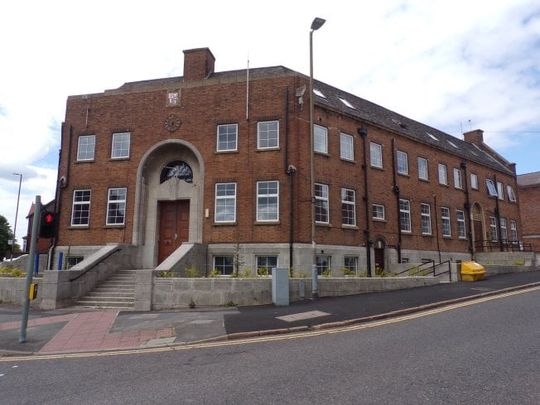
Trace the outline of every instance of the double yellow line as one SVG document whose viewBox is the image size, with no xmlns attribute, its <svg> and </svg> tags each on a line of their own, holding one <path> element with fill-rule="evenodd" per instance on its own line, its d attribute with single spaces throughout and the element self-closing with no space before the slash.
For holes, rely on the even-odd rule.
<svg viewBox="0 0 540 405">
<path fill-rule="evenodd" d="M 415 319 L 433 315 L 490 301 L 528 293 L 540 290 L 540 286 L 485 297 L 410 314 L 382 320 L 340 327 L 295 333 L 275 335 L 234 340 L 175 345 L 162 347 L 94 352 L 49 354 L 39 355 L 0 357 L 0 362 L 18 362 L 42 360 L 92 358 L 126 355 L 158 353 L 192 350 L 195 349 L 206 349 L 269 342 L 289 340 L 335 334 L 368 329 Z"/>
</svg>

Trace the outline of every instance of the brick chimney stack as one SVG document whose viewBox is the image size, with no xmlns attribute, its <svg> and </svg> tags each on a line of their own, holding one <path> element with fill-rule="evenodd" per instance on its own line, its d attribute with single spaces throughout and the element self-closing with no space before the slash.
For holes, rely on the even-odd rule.
<svg viewBox="0 0 540 405">
<path fill-rule="evenodd" d="M 197 81 L 206 78 L 214 72 L 215 57 L 214 57 L 209 48 L 198 48 L 196 49 L 184 50 L 184 70 L 183 79 L 185 82 L 190 81 Z"/>
<path fill-rule="evenodd" d="M 466 142 L 473 143 L 479 146 L 483 144 L 483 135 L 484 131 L 480 129 L 476 129 L 476 130 L 469 131 L 464 133 L 464 139 Z"/>
</svg>

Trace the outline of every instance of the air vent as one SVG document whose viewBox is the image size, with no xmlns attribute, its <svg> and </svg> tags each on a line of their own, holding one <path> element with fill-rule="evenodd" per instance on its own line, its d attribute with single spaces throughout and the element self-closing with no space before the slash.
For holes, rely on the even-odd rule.
<svg viewBox="0 0 540 405">
<path fill-rule="evenodd" d="M 356 109 L 349 101 L 343 98 L 339 97 L 338 97 L 341 102 L 346 106 L 352 109 Z"/>
<path fill-rule="evenodd" d="M 434 135 L 428 132 L 425 133 L 432 139 L 436 141 L 439 141 L 439 139 Z"/>
<path fill-rule="evenodd" d="M 313 89 L 313 93 L 319 97 L 327 99 L 326 98 L 326 97 L 321 91 L 317 89 Z"/>
</svg>

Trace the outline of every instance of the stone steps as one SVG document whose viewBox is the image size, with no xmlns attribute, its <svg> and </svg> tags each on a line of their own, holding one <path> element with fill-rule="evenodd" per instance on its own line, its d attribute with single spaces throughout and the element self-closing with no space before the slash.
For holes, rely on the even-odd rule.
<svg viewBox="0 0 540 405">
<path fill-rule="evenodd" d="M 80 307 L 105 308 L 133 309 L 135 301 L 135 284 L 136 270 L 120 270 L 106 280 L 101 283 L 83 297 L 76 301 L 76 306 Z"/>
</svg>

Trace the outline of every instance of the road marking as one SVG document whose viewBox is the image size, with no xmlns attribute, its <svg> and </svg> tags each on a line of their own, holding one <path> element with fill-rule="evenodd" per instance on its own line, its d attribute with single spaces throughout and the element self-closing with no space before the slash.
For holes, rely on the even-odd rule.
<svg viewBox="0 0 540 405">
<path fill-rule="evenodd" d="M 293 314 L 284 316 L 276 317 L 276 319 L 282 320 L 286 322 L 292 322 L 300 320 L 312 319 L 314 318 L 328 316 L 332 314 L 321 311 L 316 311 L 318 310 L 314 311 L 311 311 Z"/>
<path fill-rule="evenodd" d="M 105 352 L 89 352 L 26 356 L 0 357 L 0 362 L 27 361 L 65 359 L 75 359 L 97 357 L 106 357 L 124 355 L 157 353 L 203 349 L 242 345 L 247 344 L 263 343 L 275 341 L 289 340 L 335 334 L 374 328 L 433 315 L 490 301 L 527 293 L 536 291 L 540 291 L 540 286 L 520 290 L 476 299 L 416 313 L 382 320 L 342 327 L 282 335 L 275 335 L 237 340 L 190 344 L 152 348 L 125 350 L 120 350 Z"/>
</svg>

